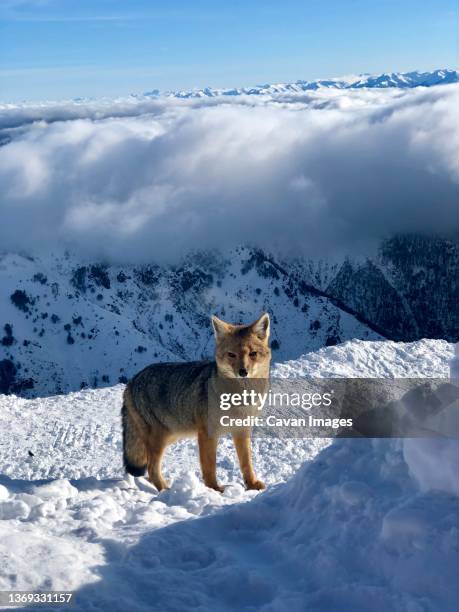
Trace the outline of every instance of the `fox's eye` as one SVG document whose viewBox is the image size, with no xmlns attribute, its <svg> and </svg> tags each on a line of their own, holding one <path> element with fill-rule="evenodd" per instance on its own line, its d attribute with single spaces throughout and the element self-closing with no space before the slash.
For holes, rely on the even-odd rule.
<svg viewBox="0 0 459 612">
<path fill-rule="evenodd" d="M 255 358 L 257 356 L 257 352 L 255 351 L 253 351 L 249 353 L 249 355 L 251 358 Z"/>
<path fill-rule="evenodd" d="M 233 358 L 237 357 L 236 356 L 236 354 L 232 352 L 228 352 L 228 357 Z"/>
</svg>

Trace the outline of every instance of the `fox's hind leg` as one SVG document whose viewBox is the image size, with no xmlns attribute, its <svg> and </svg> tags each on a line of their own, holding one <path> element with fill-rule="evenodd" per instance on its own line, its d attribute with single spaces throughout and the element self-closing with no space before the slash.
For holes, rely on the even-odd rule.
<svg viewBox="0 0 459 612">
<path fill-rule="evenodd" d="M 163 455 L 167 445 L 168 438 L 166 430 L 160 426 L 154 428 L 150 433 L 147 444 L 147 466 L 149 479 L 159 491 L 169 488 L 169 485 L 162 475 L 161 466 Z"/>
<path fill-rule="evenodd" d="M 127 473 L 136 476 L 143 476 L 145 472 L 147 462 L 147 458 L 145 442 L 147 427 L 136 413 L 134 408 L 128 391 L 126 391 L 122 409 L 123 450 L 123 462 Z"/>
<path fill-rule="evenodd" d="M 223 492 L 224 488 L 218 484 L 216 474 L 216 455 L 218 438 L 209 437 L 205 430 L 200 430 L 198 433 L 198 440 L 200 461 L 203 478 L 206 486 L 220 492 Z"/>
<path fill-rule="evenodd" d="M 265 489 L 265 484 L 257 478 L 253 468 L 252 461 L 251 440 L 249 435 L 233 435 L 233 439 L 240 465 L 240 467 L 247 489 L 249 490 L 253 489 L 258 490 Z"/>
</svg>

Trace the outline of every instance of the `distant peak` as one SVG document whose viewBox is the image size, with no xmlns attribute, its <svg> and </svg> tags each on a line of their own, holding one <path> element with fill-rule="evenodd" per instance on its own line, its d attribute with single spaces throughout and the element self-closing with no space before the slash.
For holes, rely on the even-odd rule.
<svg viewBox="0 0 459 612">
<path fill-rule="evenodd" d="M 158 88 L 145 93 L 144 96 L 155 97 L 162 95 L 167 97 L 184 98 L 191 98 L 248 95 L 270 95 L 278 93 L 298 93 L 306 91 L 313 91 L 319 89 L 354 89 L 371 88 L 375 89 L 400 88 L 406 89 L 420 87 L 428 87 L 459 82 L 459 70 L 442 68 L 431 71 L 387 72 L 379 74 L 373 74 L 363 73 L 359 75 L 354 75 L 324 79 L 319 79 L 310 81 L 301 79 L 294 82 L 284 83 L 267 83 L 251 87 L 231 88 L 213 88 L 208 86 L 198 89 L 159 92 Z"/>
</svg>

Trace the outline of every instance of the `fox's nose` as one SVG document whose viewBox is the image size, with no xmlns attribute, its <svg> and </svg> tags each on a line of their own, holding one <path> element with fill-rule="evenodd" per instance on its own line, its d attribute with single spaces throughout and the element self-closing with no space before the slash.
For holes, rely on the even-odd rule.
<svg viewBox="0 0 459 612">
<path fill-rule="evenodd" d="M 242 377 L 247 377 L 248 373 L 246 369 L 245 368 L 241 368 L 240 370 L 239 368 L 239 375 Z"/>
</svg>

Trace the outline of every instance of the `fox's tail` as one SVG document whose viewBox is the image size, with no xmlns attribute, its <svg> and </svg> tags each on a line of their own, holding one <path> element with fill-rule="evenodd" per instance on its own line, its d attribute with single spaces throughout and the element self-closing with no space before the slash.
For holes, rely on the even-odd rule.
<svg viewBox="0 0 459 612">
<path fill-rule="evenodd" d="M 131 409 L 132 401 L 131 395 L 127 386 L 124 395 L 121 413 L 122 417 L 123 441 L 123 462 L 127 473 L 137 477 L 145 474 L 147 459 L 146 447 L 143 441 Z"/>
</svg>

